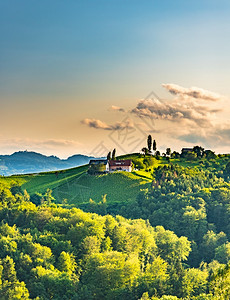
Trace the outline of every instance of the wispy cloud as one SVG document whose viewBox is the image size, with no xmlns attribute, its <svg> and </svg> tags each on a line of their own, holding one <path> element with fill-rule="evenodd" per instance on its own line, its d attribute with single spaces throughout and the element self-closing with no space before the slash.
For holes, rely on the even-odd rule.
<svg viewBox="0 0 230 300">
<path fill-rule="evenodd" d="M 229 147 L 230 143 L 230 123 L 227 124 L 222 125 L 219 125 L 215 126 L 215 129 L 213 133 L 216 139 L 217 136 L 217 139 L 220 143 L 222 145 L 228 145 Z"/>
<path fill-rule="evenodd" d="M 128 119 L 127 121 L 123 122 L 117 122 L 114 124 L 110 125 L 100 120 L 94 119 L 89 119 L 87 118 L 81 121 L 82 123 L 83 124 L 95 129 L 110 130 L 119 130 L 127 128 L 133 128 L 134 126 L 132 120 Z"/>
<path fill-rule="evenodd" d="M 48 139 L 50 140 L 46 140 L 42 141 L 42 144 L 49 146 L 66 147 L 70 147 L 79 145 L 81 144 L 73 140 L 57 139 Z"/>
<path fill-rule="evenodd" d="M 212 128 L 208 128 L 205 130 L 199 130 L 199 128 L 191 128 L 186 132 L 182 130 L 178 130 L 176 134 L 176 138 L 181 141 L 183 141 L 195 144 L 200 144 L 200 143 L 208 147 L 213 148 L 219 148 L 223 147 L 230 146 L 230 124 L 216 124 L 211 127 Z"/>
<path fill-rule="evenodd" d="M 181 101 L 177 99 L 171 102 L 164 102 L 154 99 L 149 99 L 145 100 L 140 100 L 135 108 L 130 111 L 140 117 L 149 117 L 156 120 L 167 120 L 176 122 L 176 121 L 180 122 L 185 121 L 191 121 L 197 124 L 202 127 L 210 126 L 210 116 L 218 111 L 216 109 L 212 109 L 207 106 L 203 105 L 203 106 L 197 104 L 191 101 L 186 103 L 181 103 Z"/>
<path fill-rule="evenodd" d="M 175 95 L 177 95 L 181 97 L 191 97 L 197 99 L 209 101 L 217 101 L 223 98 L 223 96 L 219 94 L 200 88 L 197 87 L 185 88 L 181 86 L 174 84 L 162 84 L 162 86 L 172 94 Z"/>
<path fill-rule="evenodd" d="M 122 107 L 112 105 L 110 108 L 110 110 L 121 112 L 125 112 L 125 109 L 121 108 Z"/>
<path fill-rule="evenodd" d="M 57 139 L 47 139 L 43 140 L 26 138 L 12 138 L 10 139 L 1 139 L 1 142 L 4 142 L 4 144 L 9 146 L 11 145 L 15 145 L 27 147 L 36 146 L 47 146 L 47 147 L 51 146 L 55 146 L 66 147 L 79 145 L 81 144 L 73 140 Z"/>
</svg>

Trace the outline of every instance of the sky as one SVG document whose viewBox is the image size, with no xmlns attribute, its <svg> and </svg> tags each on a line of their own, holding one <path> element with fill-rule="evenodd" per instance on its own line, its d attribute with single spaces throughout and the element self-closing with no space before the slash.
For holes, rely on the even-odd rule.
<svg viewBox="0 0 230 300">
<path fill-rule="evenodd" d="M 9 154 L 21 150 L 35 151 L 48 155 L 56 155 L 62 158 L 79 153 L 97 156 L 103 156 L 116 147 L 118 154 L 138 151 L 146 145 L 146 138 L 149 133 L 157 142 L 157 148 L 164 152 L 167 146 L 179 152 L 182 147 L 200 145 L 217 153 L 230 153 L 230 124 L 229 115 L 230 93 L 229 77 L 230 63 L 230 2 L 226 0 L 196 0 L 192 1 L 176 0 L 139 1 L 135 0 L 67 0 L 0 0 L 0 102 L 1 106 L 0 131 L 0 154 Z"/>
</svg>

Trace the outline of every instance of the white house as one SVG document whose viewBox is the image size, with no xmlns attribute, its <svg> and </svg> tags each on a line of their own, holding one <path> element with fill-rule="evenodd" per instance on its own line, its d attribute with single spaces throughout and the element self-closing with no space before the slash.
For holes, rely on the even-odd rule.
<svg viewBox="0 0 230 300">
<path fill-rule="evenodd" d="M 109 163 L 109 172 L 118 171 L 124 171 L 131 172 L 132 170 L 132 160 L 110 160 Z"/>
</svg>

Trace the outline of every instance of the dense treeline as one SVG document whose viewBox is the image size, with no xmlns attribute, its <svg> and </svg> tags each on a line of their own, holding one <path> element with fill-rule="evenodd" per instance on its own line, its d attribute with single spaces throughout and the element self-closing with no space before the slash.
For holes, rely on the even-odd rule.
<svg viewBox="0 0 230 300">
<path fill-rule="evenodd" d="M 177 237 L 172 231 L 166 230 L 161 226 L 153 227 L 146 220 L 128 220 L 122 217 L 100 216 L 96 214 L 86 213 L 77 208 L 67 209 L 46 202 L 39 206 L 32 203 L 27 192 L 21 193 L 19 187 L 15 186 L 10 189 L 1 186 L 0 197 L 1 205 L 0 220 L 0 299 L 119 299 L 148 299 L 148 297 L 162 297 L 166 294 L 180 297 L 194 297 L 204 293 L 210 288 L 208 279 L 209 271 L 208 267 L 204 265 L 200 268 L 193 268 L 189 269 L 185 263 L 191 250 L 191 245 L 186 237 Z"/>
<path fill-rule="evenodd" d="M 137 197 L 136 201 L 114 205 L 110 205 L 106 202 L 106 212 L 113 214 L 119 213 L 128 218 L 139 218 L 148 219 L 152 226 L 162 225 L 167 229 L 172 230 L 179 236 L 186 236 L 192 243 L 192 250 L 188 262 L 191 267 L 198 267 L 202 261 L 209 263 L 214 260 L 220 263 L 227 263 L 230 258 L 230 227 L 229 223 L 230 211 L 230 184 L 223 179 L 227 176 L 227 167 L 221 172 L 212 170 L 210 171 L 197 168 L 186 167 L 171 165 L 160 166 L 154 170 L 154 178 L 151 188 L 143 190 Z M 98 212 L 105 206 L 105 202 L 101 203 L 97 205 Z M 92 209 L 92 203 L 90 207 Z"/>
<path fill-rule="evenodd" d="M 182 284 L 187 280 L 187 272 L 183 265 L 190 253 L 190 243 L 185 236 L 178 238 L 173 232 L 166 230 L 160 226 L 154 228 L 145 220 L 128 220 L 121 217 L 103 216 L 87 213 L 75 208 L 67 209 L 45 202 L 42 206 L 37 206 L 31 202 L 27 193 L 20 193 L 20 188 L 14 186 L 10 190 L 5 187 L 1 187 L 0 196 L 1 205 L 0 216 L 0 299 L 119 299 L 139 299 L 145 291 L 151 295 L 178 294 L 182 296 L 189 293 L 196 294 L 206 291 L 207 283 L 207 270 L 199 270 L 200 280 L 197 287 L 188 292 L 187 286 Z"/>
</svg>

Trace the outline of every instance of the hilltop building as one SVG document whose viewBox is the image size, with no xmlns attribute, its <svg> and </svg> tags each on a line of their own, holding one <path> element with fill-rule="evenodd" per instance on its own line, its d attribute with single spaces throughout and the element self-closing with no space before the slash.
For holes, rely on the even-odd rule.
<svg viewBox="0 0 230 300">
<path fill-rule="evenodd" d="M 89 165 L 88 173 L 90 174 L 105 173 L 109 172 L 109 165 L 108 160 L 100 159 L 96 160 L 90 160 Z"/>
<path fill-rule="evenodd" d="M 89 165 L 88 173 L 91 174 L 98 174 L 111 172 L 118 171 L 122 171 L 131 172 L 132 170 L 132 160 L 104 160 L 100 159 L 98 160 L 90 160 Z"/>
<path fill-rule="evenodd" d="M 132 170 L 132 160 L 110 160 L 109 163 L 109 170 L 110 172 L 117 171 L 124 171 L 131 172 Z"/>
</svg>

